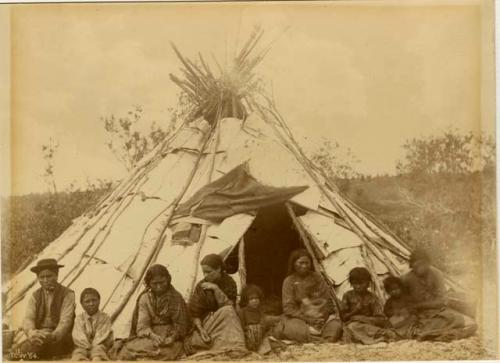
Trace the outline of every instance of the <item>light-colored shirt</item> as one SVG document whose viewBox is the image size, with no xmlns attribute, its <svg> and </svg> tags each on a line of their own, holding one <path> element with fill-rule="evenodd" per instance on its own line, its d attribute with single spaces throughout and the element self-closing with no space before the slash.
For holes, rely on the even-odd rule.
<svg viewBox="0 0 500 363">
<path fill-rule="evenodd" d="M 59 322 L 57 325 L 52 320 L 50 313 L 53 296 L 53 292 L 43 290 L 44 297 L 46 302 L 43 321 L 42 325 L 42 329 L 47 329 L 53 332 L 55 339 L 60 340 L 66 335 L 70 333 L 71 326 L 73 322 L 75 307 L 75 295 L 73 291 L 68 292 L 62 302 Z M 36 300 L 34 294 L 33 294 L 28 302 L 24 321 L 23 322 L 23 330 L 28 336 L 31 331 L 36 329 Z"/>
<path fill-rule="evenodd" d="M 53 329 L 57 326 L 56 322 L 53 321 L 51 314 L 51 308 L 54 296 L 54 292 L 46 290 L 42 290 L 46 304 L 46 308 L 44 314 L 44 318 L 42 324 L 42 328 Z"/>
<path fill-rule="evenodd" d="M 76 347 L 89 350 L 101 344 L 107 344 L 114 339 L 113 338 L 112 326 L 110 317 L 105 312 L 98 311 L 97 313 L 91 316 L 84 312 L 79 315 L 75 318 L 75 322 L 72 333 L 73 340 Z"/>
</svg>

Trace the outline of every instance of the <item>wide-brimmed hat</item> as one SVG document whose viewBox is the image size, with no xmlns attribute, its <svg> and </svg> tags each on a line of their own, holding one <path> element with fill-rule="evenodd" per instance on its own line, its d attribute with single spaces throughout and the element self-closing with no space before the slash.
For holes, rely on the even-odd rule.
<svg viewBox="0 0 500 363">
<path fill-rule="evenodd" d="M 41 271 L 47 269 L 53 270 L 57 270 L 62 267 L 64 267 L 64 265 L 62 265 L 58 264 L 56 259 L 48 258 L 50 259 L 42 259 L 38 261 L 36 266 L 35 266 L 30 269 L 31 271 L 37 274 Z"/>
</svg>

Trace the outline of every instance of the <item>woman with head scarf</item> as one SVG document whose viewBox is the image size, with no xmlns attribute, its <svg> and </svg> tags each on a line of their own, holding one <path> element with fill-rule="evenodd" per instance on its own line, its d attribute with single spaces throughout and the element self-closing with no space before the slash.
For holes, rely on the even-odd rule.
<svg viewBox="0 0 500 363">
<path fill-rule="evenodd" d="M 222 257 L 215 254 L 209 254 L 202 259 L 200 264 L 204 275 L 203 279 L 197 283 L 189 302 L 189 311 L 195 327 L 193 334 L 186 340 L 185 347 L 189 354 L 204 350 L 222 351 L 226 350 L 239 351 L 246 351 L 244 333 L 238 316 L 235 310 L 235 305 L 237 294 L 237 287 L 235 281 L 226 273 Z"/>
<path fill-rule="evenodd" d="M 284 317 L 281 323 L 275 333 L 278 337 L 287 339 L 302 343 L 321 340 L 331 342 L 336 342 L 340 337 L 342 333 L 342 324 L 328 287 L 322 276 L 317 272 L 313 271 L 312 258 L 306 250 L 302 249 L 297 249 L 291 253 L 289 260 L 289 268 L 288 275 L 283 282 L 282 293 L 282 302 Z M 327 301 L 325 308 L 328 314 L 327 319 L 319 318 L 313 318 L 304 314 L 304 309 L 302 309 L 302 301 L 308 298 L 308 293 L 311 289 L 311 285 L 314 285 L 318 295 Z M 310 327 L 320 328 L 319 336 L 312 335 Z"/>
<path fill-rule="evenodd" d="M 158 360 L 175 360 L 183 354 L 183 341 L 190 330 L 190 321 L 186 304 L 183 298 L 171 284 L 171 277 L 166 267 L 157 264 L 150 267 L 146 274 L 145 279 L 146 290 L 139 296 L 132 320 L 130 336 L 114 358 L 121 360 L 153 359 Z"/>
</svg>

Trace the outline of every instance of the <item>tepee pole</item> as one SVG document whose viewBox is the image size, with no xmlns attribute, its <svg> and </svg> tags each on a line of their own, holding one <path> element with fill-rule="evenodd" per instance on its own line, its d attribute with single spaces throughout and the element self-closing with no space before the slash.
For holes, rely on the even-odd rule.
<svg viewBox="0 0 500 363">
<path fill-rule="evenodd" d="M 108 226 L 109 222 L 117 212 L 119 216 L 129 206 L 133 199 L 131 197 L 123 208 L 127 196 L 135 195 L 135 191 L 145 183 L 140 184 L 141 179 L 152 169 L 153 169 L 161 158 L 159 157 L 162 153 L 156 153 L 151 158 L 142 168 L 136 168 L 132 176 L 125 181 L 120 182 L 120 185 L 99 201 L 98 205 L 94 206 L 91 210 L 97 211 L 98 217 L 90 224 L 84 224 L 82 231 L 75 240 L 57 259 L 58 262 L 67 256 L 79 243 L 86 234 L 90 230 L 100 222 L 112 210 L 104 226 L 99 229 L 87 248 L 81 255 L 79 263 L 81 262 L 86 252 L 91 248 L 99 234 Z M 25 298 L 26 293 L 36 284 L 37 280 L 33 279 L 3 310 L 6 312 L 10 311 L 15 305 Z M 180 127 L 171 137 L 163 142 L 159 147 L 159 151 L 172 141 L 177 135 L 180 129 Z M 66 279 L 75 269 L 71 269 L 62 279 Z M 71 282 L 72 283 L 80 275 L 84 268 L 81 270 Z M 119 198 L 112 198 L 118 194 L 122 195 Z M 12 287 L 6 291 L 7 295 L 12 289 Z M 104 243 L 105 237 L 99 247 Z M 92 259 L 88 258 L 87 264 Z M 106 206 L 105 203 L 111 199 Z M 84 216 L 80 216 L 79 219 L 84 218 Z M 61 236 L 55 240 L 60 240 Z M 118 213 L 121 207 L 122 211 Z M 182 125 L 188 121 L 186 120 Z M 97 252 L 96 250 L 93 255 Z M 118 201 L 118 203 L 113 202 Z"/>
<path fill-rule="evenodd" d="M 295 227 L 304 243 L 304 245 L 311 256 L 315 269 L 321 273 L 331 287 L 331 295 L 337 308 L 339 316 L 340 318 L 341 310 L 341 304 L 336 294 L 335 289 L 334 283 L 328 275 L 325 270 L 322 264 L 318 262 L 311 243 L 307 233 L 298 219 L 289 202 L 285 203 L 288 212 L 292 220 Z"/>
<path fill-rule="evenodd" d="M 315 181 L 333 205 L 339 207 L 339 203 L 334 203 L 331 197 L 313 171 L 308 168 L 316 169 L 329 184 L 334 188 L 334 184 L 327 175 L 310 163 L 307 157 L 293 136 L 293 134 L 283 118 L 278 111 L 271 100 L 267 99 L 271 108 L 267 108 L 268 112 L 274 117 L 290 139 L 293 145 L 297 150 L 295 151 L 290 148 L 298 160 L 304 167 Z M 384 259 L 379 256 L 379 251 L 375 251 L 376 247 L 370 245 L 374 243 L 366 237 L 364 233 L 346 214 L 345 210 L 342 209 L 344 219 L 352 226 L 356 227 L 360 236 L 365 240 L 368 240 L 369 248 L 381 261 L 388 268 L 391 273 L 395 274 L 399 273 L 396 266 L 391 266 L 386 263 Z M 258 107 L 261 114 L 265 117 L 265 114 L 260 107 Z M 407 257 L 401 255 L 399 252 L 398 255 L 407 261 Z M 372 231 L 380 237 L 384 239 L 379 233 Z M 282 138 L 286 146 L 287 141 L 282 137 Z M 351 210 L 358 218 L 360 217 L 355 212 Z M 279 135 L 279 132 L 274 125 L 272 125 L 278 133 Z M 403 247 L 407 248 L 407 246 L 402 242 Z M 349 207 L 348 200 L 345 204 Z M 373 223 L 377 226 L 376 222 L 370 221 Z M 394 238 L 399 242 L 399 238 Z M 382 227 L 381 230 L 385 230 Z M 363 220 L 362 222 L 366 224 Z"/>
<path fill-rule="evenodd" d="M 376 247 L 371 245 L 373 244 L 347 215 L 346 213 L 340 204 L 335 202 L 323 185 L 320 182 L 315 174 L 307 167 L 307 163 L 301 161 L 295 151 L 291 149 L 297 159 L 304 167 L 315 181 L 331 203 L 338 208 L 344 218 L 353 229 L 353 227 L 358 231 L 357 233 L 366 244 L 368 248 L 388 269 L 392 274 L 397 275 L 401 272 L 395 267 L 390 268 L 386 263 L 384 258 L 380 256 Z M 288 133 L 292 141 L 297 148 L 300 156 L 306 160 L 307 158 L 294 138 L 286 123 L 275 108 L 275 112 L 271 112 L 278 122 Z M 448 276 L 445 276 L 446 281 L 456 288 L 460 286 Z M 395 235 L 389 231 L 388 234 L 392 236 L 406 248 L 409 247 L 398 237 L 394 237 Z M 334 185 L 330 179 L 320 171 L 320 173 L 323 177 L 328 182 L 333 186 Z M 257 104 L 259 111 L 264 118 L 266 118 L 265 114 Z M 271 123 L 273 127 L 279 135 L 279 131 L 276 130 L 276 126 Z M 352 206 L 354 203 L 348 200 L 346 204 L 350 202 Z M 378 224 L 372 220 L 369 220 L 376 225 Z M 284 140 L 285 146 L 286 144 L 286 140 Z M 367 214 L 371 216 L 371 212 Z M 384 231 L 384 228 L 380 229 Z"/>
<path fill-rule="evenodd" d="M 132 175 L 132 179 L 135 174 L 139 173 L 136 179 L 142 178 L 148 171 L 156 165 L 151 165 L 163 159 L 162 153 L 163 149 L 169 145 L 178 135 L 180 130 L 188 123 L 188 119 L 185 119 L 176 130 L 174 130 L 168 138 L 160 143 L 151 151 L 151 155 L 150 160 L 146 161 L 143 158 L 139 161 Z M 112 195 L 124 194 L 119 192 L 123 185 L 131 182 L 130 177 L 123 180 L 102 200 L 95 206 L 91 209 L 97 210 L 110 199 L 112 199 Z"/>
<path fill-rule="evenodd" d="M 265 112 L 263 111 L 261 106 L 255 103 L 256 108 L 264 119 L 272 126 L 276 133 L 282 140 L 283 144 L 293 153 L 297 160 L 304 168 L 315 182 L 322 192 L 328 199 L 339 211 L 342 216 L 350 226 L 363 241 L 369 250 L 373 253 L 378 255 L 376 249 L 368 238 L 364 234 L 362 230 L 351 220 L 347 214 L 339 204 L 328 192 L 315 173 L 311 169 L 310 165 L 304 160 L 307 160 L 294 140 L 293 137 L 290 137 L 291 143 L 283 137 L 273 122 L 268 119 Z M 270 111 L 271 115 L 275 118 L 282 129 L 284 129 L 283 122 L 275 112 Z M 377 278 L 375 271 L 370 271 L 373 277 Z M 395 270 L 391 268 L 389 271 L 396 274 Z"/>
<path fill-rule="evenodd" d="M 207 184 L 211 182 L 213 177 L 213 173 L 215 168 L 215 161 L 220 138 L 221 105 L 219 103 L 218 107 L 215 126 L 214 134 L 213 147 L 213 154 L 211 162 L 210 169 L 208 176 L 208 180 Z M 193 268 L 194 272 L 193 280 L 192 280 L 190 288 L 188 292 L 188 297 L 193 292 L 197 282 L 196 279 L 198 274 L 199 264 L 200 257 L 201 251 L 206 240 L 208 226 L 203 226 L 203 232 L 196 249 Z"/>
<path fill-rule="evenodd" d="M 292 150 L 294 149 L 288 147 L 294 154 L 297 159 L 304 167 L 315 181 L 323 192 L 334 206 L 340 208 L 339 204 L 333 201 L 331 197 L 322 184 L 318 180 L 315 174 L 305 165 L 308 164 L 300 160 L 300 157 L 308 159 L 298 145 L 293 136 L 286 123 L 274 106 L 272 106 L 274 110 L 267 109 L 270 114 L 274 117 L 288 135 L 299 151 Z M 345 213 L 345 211 L 341 210 L 341 214 L 349 225 L 357 230 L 357 233 L 363 241 L 370 245 L 371 243 L 357 227 Z M 267 117 L 260 105 L 253 101 L 254 108 L 258 110 L 262 117 L 267 120 Z M 400 238 L 395 236 L 392 232 L 388 231 L 387 233 L 392 236 L 405 247 L 408 248 L 406 244 Z M 447 276 L 445 276 L 446 281 L 456 288 L 460 287 L 457 283 Z M 325 174 L 318 170 L 325 180 L 334 188 L 334 185 Z M 278 130 L 276 130 L 276 126 L 271 122 L 269 122 L 278 134 L 280 135 Z M 286 145 L 288 141 L 283 140 L 284 144 Z M 373 246 L 371 250 L 372 250 L 377 248 Z M 367 214 L 371 217 L 371 212 Z M 372 220 L 371 220 L 374 224 L 378 224 Z M 383 229 L 379 224 L 379 228 Z M 373 216 L 372 219 L 376 219 Z M 399 271 L 395 274 L 399 274 Z"/>
<path fill-rule="evenodd" d="M 111 215 L 106 223 L 106 226 L 114 214 L 118 211 L 125 201 L 126 198 L 122 197 L 118 200 L 118 204 L 114 203 L 113 196 L 126 194 L 125 196 L 131 195 L 131 190 L 138 185 L 140 179 L 154 167 L 159 159 L 157 152 L 143 168 L 137 168 L 130 178 L 122 180 L 118 186 L 101 201 L 92 210 L 97 211 L 101 215 L 89 224 L 84 224 L 82 231 L 75 240 L 57 259 L 59 262 L 69 254 L 79 243 L 86 233 L 101 221 L 108 213 L 112 209 Z M 5 308 L 4 311 L 8 311 L 14 307 L 36 283 L 36 277 L 19 293 Z M 180 128 L 173 133 L 171 137 L 158 146 L 159 150 L 163 149 L 167 145 L 175 138 L 182 127 L 187 121 L 187 120 L 182 123 Z M 12 287 L 8 287 L 6 294 L 11 293 Z M 72 270 L 63 277 L 65 278 L 74 270 Z M 110 199 L 112 200 L 106 206 L 105 203 Z M 55 240 L 58 241 L 64 234 L 60 236 Z M 29 266 L 29 261 L 25 264 Z M 80 216 L 79 219 L 85 218 Z M 105 208 L 102 207 L 103 203 Z M 97 232 L 100 233 L 101 229 Z"/>
<path fill-rule="evenodd" d="M 115 285 L 115 286 L 111 292 L 108 296 L 106 300 L 102 305 L 101 309 L 103 310 L 108 304 L 111 300 L 114 294 L 119 287 L 122 281 L 128 276 L 129 276 L 128 272 L 131 267 L 136 260 L 139 252 L 138 250 L 137 252 L 125 271 L 122 274 L 119 280 Z M 160 218 L 163 213 L 171 207 L 172 203 L 170 203 L 170 204 L 154 217 L 146 226 L 142 235 L 139 241 L 143 241 L 148 230 L 155 221 L 159 218 Z"/>
<path fill-rule="evenodd" d="M 82 254 L 79 263 L 72 268 L 65 276 L 62 281 L 63 282 L 75 271 L 82 262 L 84 257 L 93 246 L 97 240 L 97 236 L 106 229 L 107 230 L 104 236 L 92 253 L 92 255 L 88 257 L 80 268 L 78 273 L 74 275 L 72 279 L 67 283 L 67 287 L 71 286 L 90 263 L 105 242 L 112 230 L 113 226 L 122 214 L 133 201 L 141 187 L 147 182 L 147 178 L 142 177 L 145 175 L 152 169 L 157 166 L 158 162 L 162 160 L 161 152 L 156 152 L 151 159 L 143 168 L 137 168 L 136 172 L 142 169 L 142 171 L 130 184 L 128 190 L 134 189 L 125 194 L 122 198 L 123 201 L 127 197 L 132 196 L 126 204 L 109 225 L 109 223 L 113 217 L 113 215 L 111 216 L 103 227 L 99 229 L 98 233 L 94 237 L 89 245 Z M 169 143 L 170 143 L 177 134 L 177 132 L 158 146 L 159 151 Z M 118 211 L 119 207 L 115 210 Z"/>
<path fill-rule="evenodd" d="M 406 260 L 409 258 L 408 253 L 404 254 L 400 251 L 398 251 L 396 247 L 389 242 L 388 242 L 387 238 L 383 237 L 381 233 L 385 232 L 378 227 L 374 222 L 369 219 L 365 218 L 352 204 L 345 199 L 347 198 L 342 197 L 344 203 L 347 209 L 351 211 L 357 218 L 361 220 L 365 227 L 385 241 L 382 247 L 387 249 L 402 258 Z M 407 251 L 405 252 L 409 252 L 407 246 L 401 244 L 401 247 Z M 376 243 L 381 244 L 378 240 Z M 398 243 L 400 241 L 394 240 Z M 371 222 L 374 225 L 370 225 Z"/>
<path fill-rule="evenodd" d="M 142 173 L 145 175 L 151 169 L 152 169 L 158 165 L 152 163 L 154 162 L 161 161 L 163 158 L 162 153 L 163 149 L 169 145 L 172 141 L 179 133 L 182 128 L 188 123 L 186 118 L 182 123 L 180 127 L 175 131 L 171 137 L 163 142 L 158 146 L 155 154 L 151 161 L 147 163 L 143 169 L 146 169 L 146 172 Z M 137 252 L 132 261 L 127 268 L 120 278 L 120 280 L 116 283 L 114 288 L 102 306 L 102 310 L 110 302 L 114 294 L 118 288 L 121 282 L 128 276 L 128 272 L 131 267 L 136 260 L 138 252 Z M 154 222 L 167 210 L 173 204 L 171 203 L 166 207 L 151 220 L 144 229 L 144 232 L 139 241 L 143 241 L 147 231 Z"/>
<path fill-rule="evenodd" d="M 365 245 L 361 245 L 361 253 L 366 263 L 369 268 L 370 273 L 372 276 L 372 282 L 375 287 L 375 291 L 376 291 L 378 296 L 385 302 L 385 298 L 384 289 L 381 283 L 378 278 L 377 273 L 376 273 L 374 264 L 370 256 L 368 256 Z"/>
<path fill-rule="evenodd" d="M 100 222 L 103 218 L 108 217 L 105 223 L 105 226 L 100 228 L 89 244 L 90 249 L 94 242 L 97 237 L 108 224 L 109 222 L 121 208 L 125 202 L 126 198 L 122 198 L 118 204 L 110 204 L 107 210 L 103 211 L 100 217 L 96 218 L 96 220 L 91 223 L 84 226 L 82 231 L 72 244 L 57 258 L 58 263 L 59 262 L 78 246 L 79 242 L 86 236 L 87 232 Z M 36 284 L 37 280 L 36 278 L 32 278 L 34 279 L 24 287 L 10 303 L 6 306 L 4 310 L 5 312 L 9 311 L 20 301 L 24 298 L 26 293 Z M 74 267 L 63 277 L 62 281 L 73 272 L 76 267 Z M 115 209 L 108 216 L 109 209 Z M 9 288 L 6 293 L 8 294 L 13 288 Z M 123 210 L 130 204 L 130 200 L 125 206 Z M 83 257 L 87 250 L 87 248 L 81 256 Z M 57 240 L 62 237 L 61 235 Z"/>
<path fill-rule="evenodd" d="M 362 212 L 365 215 L 369 217 L 368 220 L 374 224 L 378 228 L 385 233 L 386 233 L 408 250 L 411 250 L 407 243 L 395 234 L 381 222 L 370 212 L 360 207 L 352 202 L 349 198 L 342 194 L 342 197 L 352 210 L 356 209 L 358 212 Z"/>
<path fill-rule="evenodd" d="M 162 246 L 163 236 L 168 226 L 174 215 L 175 211 L 194 178 L 200 162 L 203 157 L 205 149 L 211 137 L 214 130 L 213 126 L 208 133 L 207 131 L 206 139 L 204 140 L 198 156 L 192 169 L 183 188 L 172 204 L 168 209 L 171 209 L 161 231 L 159 234 L 154 247 L 148 256 L 140 273 L 137 279 L 123 298 L 120 304 L 111 315 L 112 322 L 114 322 L 118 316 L 125 307 L 131 297 L 141 282 L 151 262 L 157 255 Z M 137 254 L 126 270 L 127 274 L 130 268 L 131 268 L 137 257 Z"/>
<path fill-rule="evenodd" d="M 247 278 L 246 262 L 245 257 L 245 243 L 244 234 L 243 234 L 238 244 L 238 269 L 240 277 L 240 281 L 242 288 L 246 286 Z"/>
</svg>

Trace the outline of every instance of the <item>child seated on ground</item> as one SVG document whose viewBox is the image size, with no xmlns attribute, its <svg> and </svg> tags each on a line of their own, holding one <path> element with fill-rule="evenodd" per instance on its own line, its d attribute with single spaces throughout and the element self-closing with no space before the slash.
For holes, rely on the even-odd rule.
<svg viewBox="0 0 500 363">
<path fill-rule="evenodd" d="M 86 288 L 81 292 L 80 301 L 84 312 L 77 316 L 75 319 L 72 335 L 75 346 L 72 356 L 72 360 L 80 361 L 83 360 L 91 360 L 95 361 L 108 360 L 107 352 L 112 345 L 113 341 L 113 333 L 111 327 L 111 320 L 109 316 L 99 310 L 100 300 L 100 294 L 93 288 Z"/>
<path fill-rule="evenodd" d="M 396 333 L 389 329 L 384 329 L 388 323 L 384 315 L 381 304 L 377 296 L 368 290 L 372 280 L 369 271 L 363 267 L 356 267 L 349 272 L 349 281 L 353 289 L 346 292 L 343 297 L 341 309 L 344 322 L 344 341 L 366 344 L 372 344 L 396 339 Z"/>
<path fill-rule="evenodd" d="M 306 296 L 301 300 L 301 310 L 303 315 L 307 318 L 317 322 L 316 324 L 308 325 L 310 334 L 319 336 L 321 334 L 321 330 L 329 316 L 327 301 L 322 295 L 318 288 L 317 284 L 312 280 L 305 282 L 304 288 Z"/>
<path fill-rule="evenodd" d="M 411 339 L 417 324 L 417 317 L 411 313 L 411 304 L 403 283 L 401 279 L 393 276 L 389 276 L 384 281 L 384 287 L 389 297 L 384 307 L 384 313 L 388 319 L 391 326 L 398 334 L 402 339 Z"/>
<path fill-rule="evenodd" d="M 279 317 L 268 316 L 262 312 L 262 304 L 264 299 L 264 295 L 262 289 L 255 285 L 247 285 L 241 292 L 239 316 L 245 335 L 247 348 L 250 350 L 259 352 L 261 354 L 267 354 L 270 350 L 270 344 L 265 334 L 271 329 L 273 325 L 279 321 Z"/>
</svg>

